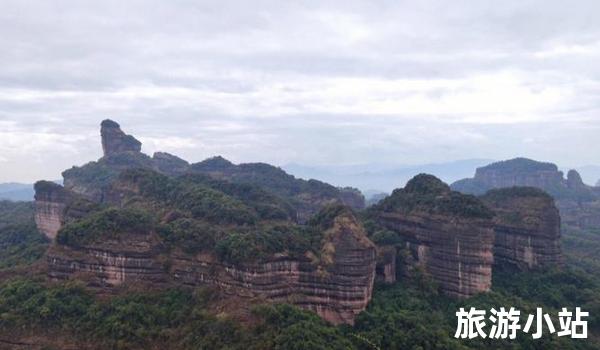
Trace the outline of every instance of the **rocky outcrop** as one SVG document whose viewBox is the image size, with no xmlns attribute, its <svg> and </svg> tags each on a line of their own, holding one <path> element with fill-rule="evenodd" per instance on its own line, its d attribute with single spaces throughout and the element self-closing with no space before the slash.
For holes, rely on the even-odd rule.
<svg viewBox="0 0 600 350">
<path fill-rule="evenodd" d="M 142 143 L 134 137 L 126 134 L 120 129 L 120 125 L 112 120 L 107 119 L 101 122 L 101 131 L 102 145 L 104 156 L 110 156 L 116 154 L 127 152 L 140 152 Z"/>
<path fill-rule="evenodd" d="M 47 181 L 39 181 L 34 185 L 35 191 L 35 220 L 38 230 L 47 237 L 52 240 L 55 238 L 58 231 L 61 227 L 64 221 L 64 216 L 69 196 L 68 192 L 61 186 L 55 183 Z"/>
<path fill-rule="evenodd" d="M 322 248 L 318 255 L 312 254 L 293 258 L 286 254 L 276 254 L 264 262 L 232 264 L 219 260 L 213 252 L 206 252 L 194 255 L 186 254 L 178 250 L 172 251 L 167 249 L 154 232 L 140 233 L 122 233 L 118 237 L 80 246 L 73 246 L 54 243 L 47 255 L 50 278 L 57 279 L 78 278 L 87 281 L 91 285 L 110 291 L 112 287 L 128 282 L 148 282 L 156 285 L 180 283 L 193 286 L 206 285 L 216 286 L 225 295 L 269 300 L 275 302 L 286 302 L 314 311 L 333 324 L 353 323 L 355 316 L 365 309 L 371 298 L 375 274 L 375 246 L 367 237 L 363 227 L 349 210 L 343 210 L 321 227 L 323 231 Z"/>
<path fill-rule="evenodd" d="M 35 199 L 34 203 L 35 211 L 34 218 L 39 231 L 51 240 L 55 239 L 58 232 L 65 223 L 81 218 L 85 216 L 97 206 L 94 203 L 89 201 L 77 194 L 53 182 L 45 181 L 39 181 L 34 185 L 35 193 Z"/>
<path fill-rule="evenodd" d="M 452 191 L 448 186 L 433 176 L 421 174 L 409 181 L 404 189 L 397 189 L 392 194 L 370 210 L 370 214 L 384 227 L 397 233 L 406 241 L 407 258 L 403 262 L 409 266 L 401 266 L 402 270 L 408 270 L 419 266 L 435 280 L 446 294 L 458 297 L 468 297 L 478 293 L 488 291 L 491 286 L 493 257 L 494 227 L 492 219 L 494 214 L 477 198 Z M 379 265 L 384 267 L 389 264 Z"/>
<path fill-rule="evenodd" d="M 163 284 L 167 282 L 167 270 L 160 258 L 161 245 L 154 235 L 128 234 L 125 239 L 117 240 L 108 240 L 87 246 L 77 247 L 53 244 L 49 250 L 46 257 L 49 268 L 49 277 L 58 280 L 80 277 L 86 280 L 92 286 L 107 288 L 117 286 L 125 282 L 145 281 L 155 284 Z"/>
<path fill-rule="evenodd" d="M 392 284 L 396 282 L 397 268 L 397 248 L 392 245 L 377 246 L 376 279 L 380 282 L 387 284 Z"/>
<path fill-rule="evenodd" d="M 583 181 L 579 173 L 575 170 L 570 170 L 567 175 L 567 177 L 566 184 L 568 188 L 573 189 L 582 189 L 587 187 L 583 182 Z"/>
<path fill-rule="evenodd" d="M 106 201 L 107 191 L 110 185 L 123 171 L 137 168 L 150 169 L 169 176 L 175 177 L 187 174 L 200 174 L 231 183 L 259 186 L 286 201 L 294 208 L 296 221 L 300 223 L 305 223 L 324 206 L 334 203 L 343 203 L 354 209 L 364 209 L 365 199 L 358 190 L 349 188 L 340 189 L 320 181 L 298 179 L 279 168 L 263 163 L 234 164 L 219 156 L 191 165 L 186 161 L 176 156 L 162 152 L 156 152 L 152 158 L 140 152 L 142 144 L 132 136 L 124 133 L 120 128 L 119 124 L 111 120 L 105 120 L 101 124 L 102 145 L 105 157 L 80 167 L 74 167 L 63 172 L 64 184 L 65 188 L 95 202 L 102 203 Z"/>
<path fill-rule="evenodd" d="M 562 173 L 555 164 L 539 162 L 524 158 L 517 158 L 509 160 L 493 163 L 484 167 L 477 168 L 473 179 L 466 179 L 455 182 L 451 185 L 452 189 L 460 192 L 480 195 L 485 193 L 489 189 L 510 187 L 517 186 L 526 186 L 544 189 L 565 186 Z"/>
<path fill-rule="evenodd" d="M 560 266 L 563 260 L 560 241 L 561 233 L 559 213 L 552 197 L 539 189 L 524 187 L 514 187 L 503 189 L 490 190 L 482 199 L 496 214 L 494 219 L 495 229 L 494 258 L 496 264 L 501 265 L 509 264 L 522 269 L 549 268 Z"/>
<path fill-rule="evenodd" d="M 457 181 L 451 186 L 454 190 L 471 194 L 482 195 L 490 189 L 507 188 L 518 186 L 533 187 L 541 189 L 553 196 L 559 209 L 563 224 L 573 228 L 587 228 L 600 227 L 600 193 L 590 186 L 584 184 L 578 172 L 574 170 L 570 170 L 565 178 L 557 166 L 551 163 L 545 163 L 523 158 L 517 158 L 510 160 L 495 163 L 477 169 L 474 178 Z"/>
</svg>

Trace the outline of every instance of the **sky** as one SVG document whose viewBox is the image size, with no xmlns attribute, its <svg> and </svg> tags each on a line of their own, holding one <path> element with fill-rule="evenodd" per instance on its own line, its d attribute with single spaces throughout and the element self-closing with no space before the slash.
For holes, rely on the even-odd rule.
<svg viewBox="0 0 600 350">
<path fill-rule="evenodd" d="M 101 157 L 99 122 L 109 117 L 143 142 L 143 151 L 149 154 L 161 149 L 194 162 L 219 154 L 237 163 L 261 161 L 273 164 L 340 165 L 365 164 L 421 164 L 473 158 L 502 159 L 524 156 L 568 166 L 600 164 L 600 26 L 598 1 L 349 1 L 102 1 L 0 0 L 0 182 L 60 178 L 60 171 Z"/>
</svg>

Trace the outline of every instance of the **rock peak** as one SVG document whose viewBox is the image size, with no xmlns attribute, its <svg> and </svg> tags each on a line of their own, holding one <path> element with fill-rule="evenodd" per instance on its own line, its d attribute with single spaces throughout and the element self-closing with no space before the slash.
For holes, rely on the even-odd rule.
<svg viewBox="0 0 600 350">
<path fill-rule="evenodd" d="M 581 177 L 579 173 L 575 170 L 570 170 L 567 175 L 567 184 L 569 188 L 576 188 L 585 187 L 585 186 Z"/>
<path fill-rule="evenodd" d="M 141 152 L 141 142 L 134 137 L 126 134 L 120 129 L 120 125 L 116 122 L 109 119 L 101 121 L 101 132 L 103 152 L 105 157 L 125 152 Z"/>
</svg>

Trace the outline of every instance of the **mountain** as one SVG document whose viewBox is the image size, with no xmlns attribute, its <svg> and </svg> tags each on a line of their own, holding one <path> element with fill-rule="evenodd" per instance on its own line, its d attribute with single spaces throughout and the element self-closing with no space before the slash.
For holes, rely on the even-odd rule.
<svg viewBox="0 0 600 350">
<path fill-rule="evenodd" d="M 29 201 L 33 200 L 34 192 L 33 188 L 33 184 L 11 183 L 2 183 L 0 186 L 0 200 L 25 201 Z"/>
<path fill-rule="evenodd" d="M 365 308 L 371 297 L 375 272 L 375 248 L 352 209 L 364 208 L 364 197 L 353 188 L 338 188 L 320 181 L 298 179 L 271 165 L 258 163 L 236 165 L 219 156 L 194 164 L 165 153 L 157 153 L 152 158 L 140 152 L 141 142 L 121 130 L 117 122 L 106 120 L 101 123 L 103 157 L 97 161 L 64 171 L 64 186 L 42 180 L 35 184 L 35 218 L 38 227 L 53 243 L 47 253 L 48 273 L 53 279 L 67 280 L 86 273 L 89 285 L 108 291 L 126 283 L 150 284 L 154 286 L 186 285 L 191 286 L 211 285 L 231 294 L 294 304 L 313 311 L 332 323 L 353 323 L 356 315 Z"/>
<path fill-rule="evenodd" d="M 477 198 L 456 192 L 435 176 L 420 174 L 410 180 L 404 189 L 397 189 L 369 209 L 367 216 L 374 221 L 375 229 L 362 221 L 355 211 L 364 208 L 364 198 L 356 189 L 335 187 L 320 181 L 298 179 L 281 169 L 264 163 L 234 164 L 218 155 L 193 165 L 173 155 L 158 153 L 152 158 L 140 152 L 141 143 L 132 136 L 124 133 L 115 121 L 102 121 L 101 128 L 104 155 L 100 160 L 64 171 L 64 186 L 42 180 L 35 184 L 35 217 L 38 228 L 53 242 L 47 254 L 49 275 L 58 280 L 66 280 L 87 272 L 88 284 L 110 289 L 122 284 L 135 282 L 166 286 L 180 283 L 196 286 L 207 284 L 226 288 L 229 293 L 289 302 L 314 311 L 332 323 L 353 323 L 357 314 L 365 309 L 370 299 L 375 277 L 392 284 L 396 279 L 395 271 L 409 270 L 421 266 L 438 283 L 445 294 L 463 299 L 491 288 L 494 234 L 494 212 Z M 397 255 L 414 255 L 414 260 L 397 265 Z M 444 260 L 458 263 L 444 265 Z M 382 229 L 394 232 L 391 236 Z"/>
<path fill-rule="evenodd" d="M 480 195 L 491 189 L 508 188 L 515 186 L 529 186 L 541 189 L 553 196 L 560 210 L 563 224 L 575 228 L 600 228 L 600 191 L 596 188 L 585 184 L 576 170 L 569 170 L 566 177 L 556 164 L 545 162 L 541 162 L 525 158 L 516 158 L 498 162 L 477 168 L 473 178 L 467 178 L 455 182 L 450 186 L 455 190 L 465 193 Z"/>
<path fill-rule="evenodd" d="M 476 306 L 487 310 L 502 305 L 528 310 L 584 305 L 585 310 L 599 310 L 600 281 L 563 266 L 558 210 L 552 198 L 539 189 L 524 187 L 493 190 L 480 197 L 458 192 L 433 175 L 419 174 L 365 210 L 363 197 L 355 188 L 337 187 L 318 180 L 303 180 L 265 163 L 235 164 L 218 156 L 193 164 L 173 155 L 158 152 L 151 157 L 142 153 L 139 140 L 123 132 L 114 120 L 101 123 L 103 158 L 64 172 L 64 186 L 43 180 L 35 184 L 35 202 L 17 210 L 44 235 L 43 252 L 17 269 L 0 269 L 0 347 L 103 349 L 173 348 L 286 349 L 343 349 L 400 348 L 477 349 L 490 346 L 481 339 L 461 341 L 452 337 L 457 307 Z M 498 340 L 498 348 L 527 348 L 531 340 L 520 337 L 514 340 Z M 555 348 L 575 348 L 570 338 L 550 338 Z M 570 174 L 564 182 L 573 188 L 581 186 L 576 174 Z M 600 329 L 593 318 L 588 329 L 595 337 Z M 595 348 L 595 340 L 579 348 Z M 31 239 L 23 246 L 36 245 Z"/>
<path fill-rule="evenodd" d="M 577 171 L 581 174 L 583 181 L 587 184 L 597 186 L 600 181 L 600 166 L 596 165 L 585 165 L 583 166 L 574 167 L 573 169 Z"/>
<path fill-rule="evenodd" d="M 4 200 L 0 200 L 0 269 L 11 268 L 32 263 L 41 258 L 45 252 L 47 248 L 49 240 L 38 231 L 34 220 L 34 206 L 32 202 L 19 202 Z"/>
</svg>

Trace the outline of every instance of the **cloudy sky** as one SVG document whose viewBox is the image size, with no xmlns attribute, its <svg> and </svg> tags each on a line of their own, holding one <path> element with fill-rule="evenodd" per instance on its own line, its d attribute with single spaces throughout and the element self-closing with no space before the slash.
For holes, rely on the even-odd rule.
<svg viewBox="0 0 600 350">
<path fill-rule="evenodd" d="M 59 178 L 60 170 L 100 157 L 99 122 L 106 117 L 114 119 L 143 142 L 146 154 L 162 149 L 195 162 L 218 153 L 235 162 L 263 161 L 279 165 L 290 163 L 342 165 L 372 163 L 417 164 L 472 158 L 503 159 L 521 155 L 569 166 L 600 163 L 600 1 L 350 1 L 52 1 L 0 0 L 0 182 Z"/>
</svg>

